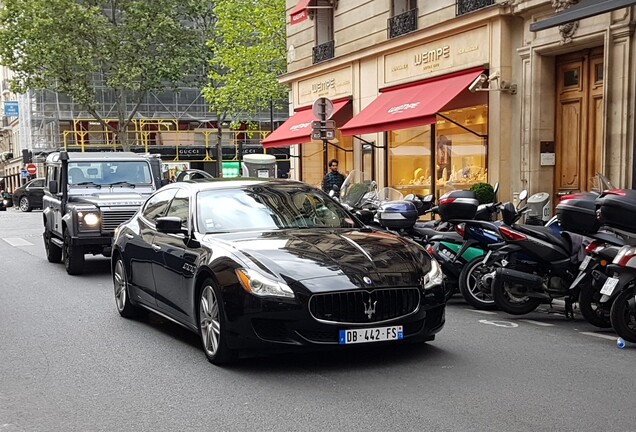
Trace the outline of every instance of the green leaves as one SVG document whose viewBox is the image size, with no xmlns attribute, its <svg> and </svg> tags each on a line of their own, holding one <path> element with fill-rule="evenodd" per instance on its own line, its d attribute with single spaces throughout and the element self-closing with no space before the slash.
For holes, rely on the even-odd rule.
<svg viewBox="0 0 636 432">
<path fill-rule="evenodd" d="M 210 55 L 202 43 L 209 37 L 209 29 L 195 23 L 202 24 L 201 15 L 210 13 L 213 3 L 209 1 L 155 0 L 3 0 L 0 15 L 0 63 L 15 71 L 14 90 L 24 92 L 28 89 L 52 89 L 69 95 L 74 101 L 94 110 L 98 105 L 95 99 L 95 77 L 104 81 L 100 83 L 118 93 L 119 124 L 123 127 L 132 113 L 126 111 L 126 103 L 135 103 L 150 91 L 159 91 L 192 82 L 196 87 L 204 84 L 204 72 Z"/>
<path fill-rule="evenodd" d="M 210 63 L 211 69 L 209 73 L 210 83 L 204 90 L 204 95 L 213 110 L 219 113 L 225 113 L 228 118 L 246 118 L 260 111 L 269 109 L 270 98 L 276 102 L 287 100 L 288 88 L 278 83 L 278 77 L 286 71 L 286 47 L 285 0 L 217 0 L 214 12 L 218 20 L 208 44 L 214 55 Z"/>
</svg>

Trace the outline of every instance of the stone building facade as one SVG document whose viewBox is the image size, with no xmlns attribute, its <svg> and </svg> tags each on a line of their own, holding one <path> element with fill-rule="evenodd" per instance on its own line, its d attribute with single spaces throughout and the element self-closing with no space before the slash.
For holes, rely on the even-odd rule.
<svg viewBox="0 0 636 432">
<path fill-rule="evenodd" d="M 591 189 L 594 172 L 602 171 L 619 187 L 632 186 L 636 63 L 634 40 L 635 8 L 631 5 L 582 19 L 571 25 L 532 31 L 531 26 L 576 4 L 576 0 L 435 0 L 287 0 L 288 72 L 280 80 L 290 85 L 290 119 L 263 142 L 266 147 L 292 146 L 293 177 L 318 185 L 326 169 L 325 161 L 334 157 L 341 161 L 341 171 L 362 170 L 382 186 L 391 186 L 405 193 L 440 194 L 453 189 L 465 189 L 477 182 L 501 183 L 500 199 L 506 200 L 522 189 L 549 192 L 556 200 L 561 193 Z M 335 102 L 336 139 L 322 142 L 311 138 L 312 103 L 322 96 Z"/>
</svg>

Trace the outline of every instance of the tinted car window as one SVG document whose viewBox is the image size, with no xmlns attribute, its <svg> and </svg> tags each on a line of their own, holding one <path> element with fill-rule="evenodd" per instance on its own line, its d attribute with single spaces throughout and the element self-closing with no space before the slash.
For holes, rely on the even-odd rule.
<svg viewBox="0 0 636 432">
<path fill-rule="evenodd" d="M 197 223 L 200 232 L 209 233 L 242 230 L 269 230 L 303 228 L 348 228 L 357 226 L 343 208 L 322 192 L 313 188 L 301 186 L 270 186 L 260 185 L 246 189 L 230 189 L 203 191 L 197 195 Z"/>
<path fill-rule="evenodd" d="M 180 217 L 183 227 L 187 228 L 189 215 L 189 198 L 188 193 L 180 189 L 175 196 L 175 198 L 171 201 L 170 206 L 165 216 Z"/>
<path fill-rule="evenodd" d="M 44 180 L 42 179 L 37 179 L 39 180 L 35 180 L 28 186 L 33 187 L 44 187 Z"/>
<path fill-rule="evenodd" d="M 177 189 L 169 189 L 167 190 L 163 190 L 158 192 L 149 198 L 144 206 L 142 213 L 143 217 L 153 222 L 155 222 L 158 217 L 164 216 L 167 209 L 170 201 L 175 194 Z"/>
</svg>

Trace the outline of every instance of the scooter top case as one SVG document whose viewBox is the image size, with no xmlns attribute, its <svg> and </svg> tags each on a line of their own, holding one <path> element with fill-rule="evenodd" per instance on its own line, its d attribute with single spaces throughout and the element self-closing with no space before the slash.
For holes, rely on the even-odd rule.
<svg viewBox="0 0 636 432">
<path fill-rule="evenodd" d="M 636 190 L 610 190 L 604 192 L 596 199 L 596 203 L 598 210 L 599 219 L 601 224 L 613 228 L 626 231 L 632 233 L 636 233 Z"/>
<path fill-rule="evenodd" d="M 562 200 L 556 207 L 557 216 L 563 230 L 583 235 L 587 235 L 595 233 L 600 229 L 600 222 L 597 217 L 596 212 L 596 207 L 594 198 L 583 197 L 581 198 Z"/>
<path fill-rule="evenodd" d="M 474 192 L 470 191 L 457 190 L 446 193 L 441 198 L 440 196 L 438 208 L 439 214 L 442 221 L 448 221 L 456 219 L 474 219 L 478 206 L 478 201 Z"/>
</svg>

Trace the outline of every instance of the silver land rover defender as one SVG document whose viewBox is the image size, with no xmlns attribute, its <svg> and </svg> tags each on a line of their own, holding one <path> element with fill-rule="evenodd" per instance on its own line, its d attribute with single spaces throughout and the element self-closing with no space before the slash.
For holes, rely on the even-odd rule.
<svg viewBox="0 0 636 432">
<path fill-rule="evenodd" d="M 62 152 L 50 153 L 46 160 L 46 182 L 43 200 L 44 243 L 48 261 L 55 263 L 64 262 L 68 274 L 77 275 L 83 273 L 85 254 L 110 256 L 113 234 L 118 225 L 132 217 L 149 195 L 168 182 L 161 178 L 161 160 L 158 156 L 125 152 Z"/>
</svg>

